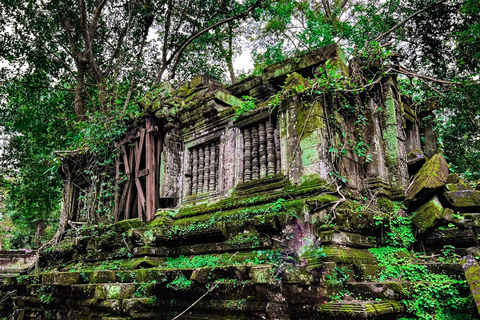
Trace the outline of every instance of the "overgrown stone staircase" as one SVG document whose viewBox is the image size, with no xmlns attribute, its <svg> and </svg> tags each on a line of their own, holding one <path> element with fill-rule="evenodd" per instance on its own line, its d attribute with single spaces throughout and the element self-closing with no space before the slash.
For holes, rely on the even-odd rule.
<svg viewBox="0 0 480 320">
<path fill-rule="evenodd" d="M 2 299 L 1 317 L 11 316 L 15 319 L 197 319 L 395 319 L 413 315 L 410 303 L 414 303 L 419 289 L 440 285 L 455 287 L 459 299 L 469 299 L 470 293 L 462 267 L 453 250 L 442 255 L 440 250 L 415 255 L 404 249 L 396 249 L 383 256 L 375 253 L 375 248 L 382 244 L 382 230 L 377 218 L 378 205 L 368 207 L 349 199 L 339 205 L 334 216 L 328 210 L 340 200 L 335 187 L 320 179 L 310 179 L 299 185 L 288 185 L 274 176 L 239 186 L 230 198 L 214 202 L 187 205 L 174 212 L 167 209 L 158 211 L 156 219 L 147 225 L 138 220 L 128 220 L 109 225 L 101 225 L 69 230 L 63 241 L 41 252 L 39 262 L 40 272 L 23 276 L 7 277 L 0 290 L 15 293 Z M 476 219 L 467 219 L 465 214 L 465 221 L 452 220 L 453 225 L 438 224 L 442 228 L 429 234 L 430 240 L 433 234 L 467 226 L 476 226 Z M 412 269 L 398 268 L 397 278 L 389 265 L 393 256 L 400 265 L 415 265 Z M 479 318 L 471 303 L 472 308 L 462 311 L 472 319 Z M 463 244 L 470 245 L 470 239 Z"/>
</svg>

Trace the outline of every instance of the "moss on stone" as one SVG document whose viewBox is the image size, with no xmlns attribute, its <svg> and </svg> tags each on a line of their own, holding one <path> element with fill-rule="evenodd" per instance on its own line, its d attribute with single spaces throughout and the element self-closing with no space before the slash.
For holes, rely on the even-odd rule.
<svg viewBox="0 0 480 320">
<path fill-rule="evenodd" d="M 395 204 L 390 200 L 386 198 L 378 198 L 377 200 L 377 204 L 380 210 L 390 213 L 394 212 L 394 208 Z"/>
<path fill-rule="evenodd" d="M 406 199 L 411 200 L 417 197 L 421 197 L 430 194 L 443 187 L 446 183 L 448 176 L 448 166 L 444 157 L 440 154 L 436 154 L 429 160 L 425 163 L 419 171 L 414 177 L 412 182 L 410 186 L 406 192 Z"/>
<path fill-rule="evenodd" d="M 443 208 L 440 202 L 436 196 L 424 205 L 420 207 L 412 217 L 412 221 L 417 228 L 418 232 L 422 233 L 426 232 L 429 228 L 433 227 L 443 216 Z"/>
</svg>

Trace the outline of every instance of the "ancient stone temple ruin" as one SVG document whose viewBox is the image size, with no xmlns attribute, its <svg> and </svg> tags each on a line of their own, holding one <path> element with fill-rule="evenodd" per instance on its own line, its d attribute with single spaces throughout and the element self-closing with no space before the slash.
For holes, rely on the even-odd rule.
<svg viewBox="0 0 480 320">
<path fill-rule="evenodd" d="M 359 61 L 347 63 L 338 45 L 330 46 L 266 67 L 262 75 L 249 77 L 228 87 L 205 76 L 199 76 L 175 89 L 167 83 L 152 89 L 139 103 L 144 112 L 128 124 L 127 135 L 117 143 L 116 163 L 110 166 L 92 169 L 89 152 L 66 152 L 60 154 L 65 185 L 61 227 L 54 241 L 40 252 L 37 270 L 21 276 L 6 277 L 0 291 L 0 318 L 27 319 L 391 319 L 416 316 L 413 302 L 421 296 L 421 286 L 436 285 L 437 278 L 427 278 L 425 274 L 436 275 L 455 287 L 459 310 L 452 310 L 468 319 L 477 319 L 478 291 L 478 233 L 480 229 L 480 192 L 448 172 L 448 167 L 437 147 L 432 116 L 437 103 L 434 98 L 419 104 L 400 93 L 394 73 L 375 78 L 369 85 L 348 89 L 345 83 L 376 74 L 374 62 L 367 68 L 359 68 Z M 415 266 L 417 278 L 408 273 L 389 274 L 394 256 Z M 416 234 L 395 234 L 395 223 L 412 220 Z M 465 254 L 464 260 L 449 260 L 444 256 L 446 245 L 456 245 L 447 255 Z M 424 253 L 415 255 L 401 245 Z M 93 180 L 87 173 L 98 169 Z M 113 193 L 103 192 L 113 183 Z M 388 255 L 378 248 L 388 246 Z"/>
</svg>

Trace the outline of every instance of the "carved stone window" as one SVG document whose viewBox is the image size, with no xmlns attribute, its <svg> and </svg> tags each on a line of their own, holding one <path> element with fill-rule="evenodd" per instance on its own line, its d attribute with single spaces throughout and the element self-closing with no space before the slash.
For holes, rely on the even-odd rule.
<svg viewBox="0 0 480 320">
<path fill-rule="evenodd" d="M 243 181 L 248 181 L 265 177 L 276 174 L 281 172 L 281 166 L 279 134 L 278 123 L 272 119 L 264 119 L 253 124 L 243 127 L 244 149 L 244 162 Z"/>
<path fill-rule="evenodd" d="M 219 155 L 219 140 L 215 140 L 204 144 L 190 148 L 189 151 L 189 170 L 186 171 L 190 174 L 187 191 L 187 196 L 208 192 L 213 192 L 218 190 Z"/>
</svg>

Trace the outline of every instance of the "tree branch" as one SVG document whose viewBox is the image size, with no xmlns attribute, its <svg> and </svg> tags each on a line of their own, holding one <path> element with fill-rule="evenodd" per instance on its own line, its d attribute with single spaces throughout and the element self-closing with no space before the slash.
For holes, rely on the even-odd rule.
<svg viewBox="0 0 480 320">
<path fill-rule="evenodd" d="M 465 95 L 467 100 L 467 104 L 469 113 L 469 118 L 472 125 L 475 129 L 476 131 L 480 131 L 480 130 L 476 122 L 475 121 L 472 110 L 471 102 L 467 91 L 465 91 Z"/>
<path fill-rule="evenodd" d="M 426 7 L 425 8 L 414 13 L 409 16 L 387 31 L 381 34 L 375 38 L 375 41 L 379 41 L 384 37 L 392 32 L 402 26 L 407 22 L 416 16 L 426 11 L 435 6 L 443 4 L 447 0 L 443 0 L 439 2 Z"/>
<path fill-rule="evenodd" d="M 203 29 L 192 35 L 187 39 L 186 39 L 182 45 L 177 51 L 172 54 L 171 58 L 175 57 L 174 63 L 172 69 L 172 73 L 169 79 L 173 79 L 175 76 L 176 69 L 183 53 L 188 46 L 192 42 L 196 39 L 210 30 L 214 29 L 226 23 L 246 17 L 249 13 L 259 6 L 263 0 L 257 0 L 254 4 L 250 6 L 247 10 L 241 13 L 226 19 L 220 21 L 208 27 Z"/>
<path fill-rule="evenodd" d="M 107 1 L 108 0 L 102 0 L 96 8 L 90 25 L 89 34 L 89 38 L 92 39 L 94 38 L 94 35 L 97 28 L 97 26 L 101 16 L 101 13 Z"/>
</svg>

